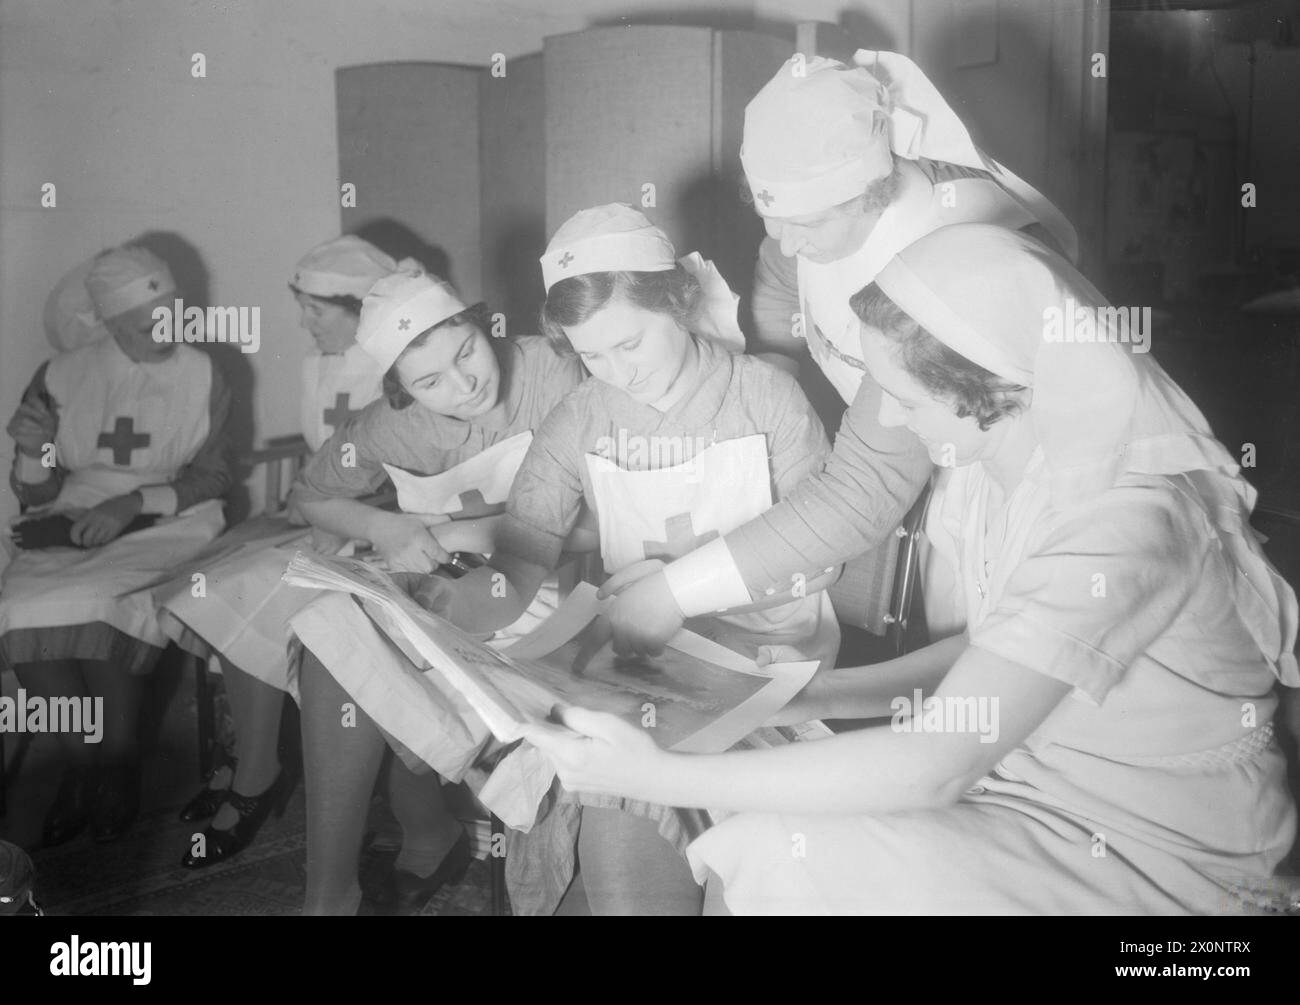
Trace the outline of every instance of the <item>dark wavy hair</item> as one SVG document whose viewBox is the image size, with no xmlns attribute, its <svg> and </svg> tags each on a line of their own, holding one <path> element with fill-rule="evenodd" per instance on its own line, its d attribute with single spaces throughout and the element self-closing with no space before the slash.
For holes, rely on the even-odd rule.
<svg viewBox="0 0 1300 1005">
<path fill-rule="evenodd" d="M 490 326 L 490 317 L 486 304 L 480 302 L 420 332 L 407 346 L 382 377 L 382 391 L 393 409 L 402 410 L 413 404 L 415 400 L 401 383 L 397 363 L 406 353 L 427 343 L 435 332 L 446 327 L 473 326 L 481 334 L 486 336 Z M 490 344 L 496 340 L 489 339 Z"/>
<path fill-rule="evenodd" d="M 584 323 L 617 296 L 623 296 L 634 305 L 648 311 L 669 315 L 683 329 L 690 331 L 696 319 L 702 295 L 701 287 L 693 275 L 679 265 L 673 269 L 659 272 L 599 272 L 564 278 L 550 288 L 540 314 L 541 329 L 557 353 L 572 357 L 574 351 L 564 331 L 565 327 Z"/>
<path fill-rule="evenodd" d="M 935 397 L 951 402 L 958 417 L 975 417 L 980 429 L 986 431 L 997 421 L 1020 412 L 1024 405 L 1021 393 L 1026 390 L 1024 386 L 1005 380 L 966 358 L 942 343 L 900 308 L 873 281 L 849 298 L 851 308 L 863 324 L 879 330 L 891 344 L 895 359 L 906 372 Z"/>
<path fill-rule="evenodd" d="M 305 295 L 317 301 L 334 306 L 341 307 L 355 317 L 359 317 L 362 306 L 362 301 L 354 296 L 344 294 L 333 296 L 325 296 L 308 293 L 289 283 L 289 289 L 295 295 Z"/>
</svg>

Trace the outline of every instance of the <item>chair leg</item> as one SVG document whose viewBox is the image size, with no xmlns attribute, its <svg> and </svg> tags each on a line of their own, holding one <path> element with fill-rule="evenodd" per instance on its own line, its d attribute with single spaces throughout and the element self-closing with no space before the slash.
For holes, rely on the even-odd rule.
<svg viewBox="0 0 1300 1005">
<path fill-rule="evenodd" d="M 505 916 L 506 908 L 505 857 L 504 851 L 505 831 L 503 822 L 493 813 L 490 817 L 490 838 L 489 849 L 491 914 L 495 917 Z M 501 855 L 496 854 L 497 847 L 501 847 Z"/>
<path fill-rule="evenodd" d="M 208 681 L 206 660 L 194 655 L 189 655 L 195 671 L 195 689 L 197 716 L 197 728 L 198 762 L 200 781 L 206 781 L 212 769 L 215 711 L 212 691 Z"/>
</svg>

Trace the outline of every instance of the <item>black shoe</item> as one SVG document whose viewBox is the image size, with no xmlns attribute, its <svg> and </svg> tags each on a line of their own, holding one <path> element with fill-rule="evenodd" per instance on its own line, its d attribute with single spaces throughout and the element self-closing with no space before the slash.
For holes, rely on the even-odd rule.
<svg viewBox="0 0 1300 1005">
<path fill-rule="evenodd" d="M 78 835 L 90 823 L 93 770 L 87 767 L 69 767 L 64 770 L 55 799 L 45 817 L 42 835 L 42 847 L 52 847 L 65 843 Z"/>
<path fill-rule="evenodd" d="M 96 842 L 105 843 L 115 840 L 125 832 L 134 820 L 138 812 L 140 779 L 138 763 L 128 762 L 102 765 L 99 780 L 94 794 L 91 824 L 92 836 Z"/>
<path fill-rule="evenodd" d="M 229 788 L 213 789 L 209 784 L 214 776 L 224 768 L 229 767 L 233 773 L 238 764 L 233 758 L 219 763 L 208 773 L 204 786 L 182 809 L 179 814 L 179 819 L 186 822 L 208 819 L 215 815 L 224 801 Z"/>
<path fill-rule="evenodd" d="M 374 905 L 378 912 L 401 915 L 415 914 L 424 907 L 443 886 L 460 882 L 464 877 L 472 860 L 471 844 L 468 834 L 463 832 L 432 874 L 427 877 L 419 877 L 405 870 L 394 869 L 389 873 L 385 883 L 364 899 Z"/>
<path fill-rule="evenodd" d="M 209 825 L 203 831 L 202 854 L 197 854 L 192 846 L 180 862 L 187 869 L 201 869 L 232 857 L 249 845 L 268 816 L 273 812 L 277 818 L 283 814 L 295 785 L 296 779 L 282 767 L 276 781 L 259 796 L 244 796 L 231 789 L 226 793 L 223 801 L 231 804 L 239 814 L 239 819 L 231 829 L 217 829 Z"/>
</svg>

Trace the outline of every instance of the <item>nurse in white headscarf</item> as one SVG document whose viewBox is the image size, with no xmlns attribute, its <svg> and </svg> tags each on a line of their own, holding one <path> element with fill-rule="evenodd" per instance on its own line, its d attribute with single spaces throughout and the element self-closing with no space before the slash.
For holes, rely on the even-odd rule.
<svg viewBox="0 0 1300 1005">
<path fill-rule="evenodd" d="M 824 57 L 790 59 L 746 107 L 741 157 L 756 212 L 763 218 L 769 235 L 759 250 L 752 301 L 755 335 L 750 349 L 797 360 L 812 359 L 843 402 L 821 392 L 820 381 L 808 385 L 810 396 L 828 422 L 854 401 L 865 376 L 855 321 L 847 301 L 898 251 L 936 228 L 963 222 L 983 222 L 1044 235 L 1073 260 L 1078 246 L 1073 227 L 1045 197 L 976 147 L 966 128 L 922 71 L 908 57 L 892 52 L 859 50 L 850 66 Z M 889 538 L 849 566 L 832 593 L 842 618 L 881 632 L 894 570 L 895 543 Z M 889 445 L 877 468 L 882 503 L 900 500 L 904 511 L 917 496 L 930 471 L 914 438 L 904 435 Z M 960 627 L 931 568 L 926 575 L 927 616 L 932 629 L 943 631 Z M 783 582 L 795 571 L 792 567 L 772 577 Z M 866 440 L 880 438 L 879 430 L 866 430 Z"/>
<path fill-rule="evenodd" d="M 208 356 L 190 346 L 154 340 L 155 311 L 172 306 L 178 290 L 167 263 L 143 247 L 127 245 L 98 255 L 84 270 L 84 299 L 69 279 L 57 289 L 45 314 L 61 352 L 38 369 L 7 429 L 17 448 L 9 484 L 26 511 L 13 529 L 18 550 L 0 582 L 0 663 L 12 666 L 30 697 L 103 700 L 102 737 L 95 743 L 67 730 L 59 734 L 69 767 L 45 822 L 43 843 L 60 844 L 89 825 L 97 839 L 109 840 L 121 834 L 134 816 L 138 793 L 135 727 L 143 673 L 151 669 L 166 643 L 148 587 L 192 556 L 218 534 L 224 524 L 220 499 L 231 483 L 228 442 L 229 390 Z M 70 544 L 39 546 L 28 537 L 28 519 L 67 517 Z"/>
<path fill-rule="evenodd" d="M 1284 905 L 1296 895 L 1274 873 L 1296 837 L 1296 816 L 1272 723 L 1278 682 L 1296 688 L 1296 597 L 1265 558 L 1248 519 L 1256 495 L 1196 408 L 1148 355 L 1134 352 L 1127 325 L 1068 263 L 1030 238 L 994 226 L 964 225 L 926 236 L 895 257 L 852 302 L 863 324 L 865 364 L 885 391 L 880 422 L 912 428 L 933 455 L 951 452 L 957 465 L 929 532 L 958 562 L 969 630 L 889 664 L 833 671 L 792 703 L 782 718 L 893 716 L 892 724 L 778 749 L 704 757 L 663 753 L 646 734 L 599 712 L 569 711 L 564 722 L 582 738 L 538 728 L 532 739 L 551 754 L 567 787 L 692 806 L 717 805 L 741 812 L 697 839 L 689 850 L 698 877 L 717 877 L 735 913 L 1231 913 Z"/>
<path fill-rule="evenodd" d="M 314 247 L 296 265 L 290 287 L 300 307 L 302 327 L 310 333 L 315 343 L 302 365 L 300 411 L 302 432 L 314 452 L 351 417 L 380 395 L 382 370 L 355 341 L 362 302 L 376 281 L 396 271 L 400 264 L 364 239 L 348 234 Z M 401 267 L 415 266 L 413 260 L 403 260 Z"/>
</svg>

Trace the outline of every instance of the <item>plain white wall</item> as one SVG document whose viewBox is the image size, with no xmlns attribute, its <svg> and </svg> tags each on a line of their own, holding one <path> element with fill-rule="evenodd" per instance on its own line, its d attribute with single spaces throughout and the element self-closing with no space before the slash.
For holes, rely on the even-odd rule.
<svg viewBox="0 0 1300 1005">
<path fill-rule="evenodd" d="M 198 249 L 209 273 L 211 303 L 261 307 L 262 350 L 246 358 L 254 377 L 254 441 L 297 430 L 297 369 L 308 343 L 285 285 L 293 263 L 308 247 L 337 233 L 339 218 L 334 72 L 340 66 L 409 59 L 487 66 L 494 52 L 515 56 L 538 51 L 545 36 L 620 19 L 667 21 L 674 6 L 693 24 L 709 19 L 740 27 L 810 19 L 846 22 L 873 44 L 926 53 L 928 34 L 942 32 L 951 0 L 875 0 L 853 4 L 821 0 L 715 0 L 706 6 L 673 3 L 640 5 L 628 0 L 274 0 L 0 0 L 0 418 L 8 419 L 31 372 L 50 354 L 39 321 L 45 295 L 61 274 L 93 253 L 149 230 L 176 231 Z M 1001 124 L 1000 137 L 1027 151 L 1041 142 L 1047 106 L 1040 78 L 1043 56 L 1003 51 L 997 66 L 970 74 L 970 105 L 978 133 Z M 1004 74 L 1014 74 L 1018 127 L 1003 121 L 996 102 L 979 102 L 980 90 L 1006 94 Z M 1001 0 L 1008 24 L 1043 8 L 1034 0 Z M 40 208 L 41 185 L 57 184 L 57 208 Z M 191 55 L 206 56 L 206 79 L 191 77 Z M 1032 177 L 1034 167 L 1010 151 L 995 151 Z M 8 469 L 13 443 L 0 435 L 0 465 Z M 16 509 L 10 493 L 0 492 L 0 519 Z"/>
</svg>

